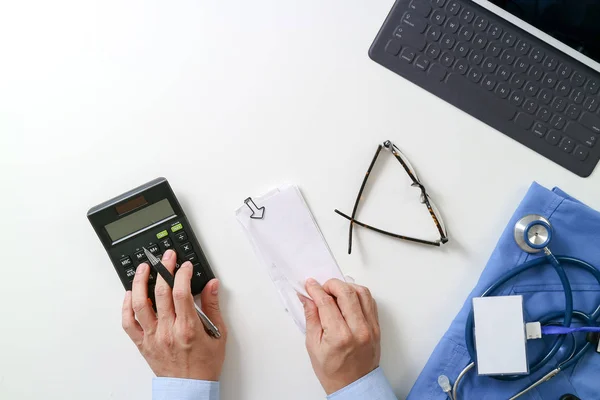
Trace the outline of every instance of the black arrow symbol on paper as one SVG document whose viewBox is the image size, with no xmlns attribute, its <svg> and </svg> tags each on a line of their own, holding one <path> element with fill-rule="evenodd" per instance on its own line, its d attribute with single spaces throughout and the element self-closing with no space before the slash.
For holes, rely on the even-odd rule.
<svg viewBox="0 0 600 400">
<path fill-rule="evenodd" d="M 244 202 L 250 209 L 252 211 L 252 215 L 250 217 L 253 219 L 262 219 L 264 218 L 265 208 L 264 206 L 259 208 L 258 208 L 254 202 L 251 197 L 248 197 Z"/>
</svg>

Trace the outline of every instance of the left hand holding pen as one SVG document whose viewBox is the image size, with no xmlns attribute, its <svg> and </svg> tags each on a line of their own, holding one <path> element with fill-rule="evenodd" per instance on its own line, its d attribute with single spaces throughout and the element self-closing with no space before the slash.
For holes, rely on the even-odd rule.
<svg viewBox="0 0 600 400">
<path fill-rule="evenodd" d="M 218 292 L 219 283 L 215 278 L 208 283 L 201 294 L 202 309 L 221 331 L 221 338 L 215 339 L 208 335 L 196 312 L 190 285 L 193 272 L 193 268 L 190 262 L 185 262 L 175 276 L 174 288 L 172 290 L 162 277 L 158 276 L 155 291 L 157 313 L 155 314 L 148 296 L 148 281 L 151 267 L 145 263 L 137 268 L 132 290 L 126 293 L 122 313 L 122 326 L 157 376 L 215 381 L 219 379 L 224 361 L 227 331 L 219 309 Z M 162 262 L 171 273 L 175 271 L 176 257 L 174 250 L 167 250 L 163 256 Z"/>
</svg>

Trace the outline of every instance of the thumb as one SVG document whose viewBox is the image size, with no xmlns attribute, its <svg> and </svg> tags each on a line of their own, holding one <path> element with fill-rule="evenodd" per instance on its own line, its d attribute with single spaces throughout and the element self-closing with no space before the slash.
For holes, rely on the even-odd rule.
<svg viewBox="0 0 600 400">
<path fill-rule="evenodd" d="M 307 339 L 312 340 L 320 337 L 323 329 L 321 323 L 317 306 L 312 300 L 298 293 L 298 297 L 304 308 L 305 315 L 306 321 L 306 331 Z"/>
<path fill-rule="evenodd" d="M 201 299 L 202 309 L 207 316 L 217 327 L 221 332 L 223 334 L 226 328 L 221 314 L 218 295 L 219 285 L 220 287 L 220 281 L 216 279 L 211 279 L 201 293 Z"/>
</svg>

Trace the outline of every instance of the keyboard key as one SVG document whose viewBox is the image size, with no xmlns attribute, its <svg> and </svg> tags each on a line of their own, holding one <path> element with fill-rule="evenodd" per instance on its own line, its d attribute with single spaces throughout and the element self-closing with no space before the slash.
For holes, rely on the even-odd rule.
<svg viewBox="0 0 600 400">
<path fill-rule="evenodd" d="M 550 120 L 551 114 L 549 110 L 546 108 L 542 107 L 538 110 L 537 114 L 538 118 L 540 118 L 542 121 L 547 122 Z"/>
<path fill-rule="evenodd" d="M 534 65 L 533 65 L 528 72 L 528 75 L 534 79 L 539 81 L 542 77 L 543 76 L 543 72 L 538 66 Z"/>
<path fill-rule="evenodd" d="M 524 113 L 519 113 L 516 118 L 515 121 L 519 126 L 526 130 L 529 130 L 534 122 L 534 119 L 528 115 Z"/>
<path fill-rule="evenodd" d="M 555 97 L 553 101 L 552 102 L 552 108 L 553 108 L 558 111 L 562 111 L 561 112 L 565 110 L 567 104 L 567 100 L 561 97 Z"/>
<path fill-rule="evenodd" d="M 493 73 L 495 70 L 497 66 L 497 64 L 493 58 L 489 57 L 487 58 L 486 58 L 483 64 L 483 68 L 486 72 L 491 73 Z"/>
<path fill-rule="evenodd" d="M 578 87 L 581 87 L 585 81 L 585 80 L 584 76 L 580 73 L 575 71 L 571 79 L 571 80 L 574 85 Z"/>
<path fill-rule="evenodd" d="M 514 91 L 509 97 L 509 99 L 510 103 L 517 107 L 521 105 L 523 102 L 525 97 L 522 91 Z"/>
<path fill-rule="evenodd" d="M 566 134 L 585 144 L 586 146 L 590 147 L 594 147 L 597 141 L 597 137 L 588 129 L 582 126 L 576 122 L 569 122 L 565 130 Z"/>
<path fill-rule="evenodd" d="M 517 89 L 521 89 L 526 81 L 526 77 L 523 75 L 519 74 L 515 74 L 511 77 L 510 82 L 510 84 L 512 88 Z"/>
<path fill-rule="evenodd" d="M 406 47 L 401 53 L 399 58 L 409 63 L 411 63 L 414 59 L 416 55 L 416 53 L 413 49 L 407 48 Z"/>
<path fill-rule="evenodd" d="M 447 72 L 446 69 L 439 64 L 435 63 L 433 63 L 428 73 L 431 78 L 433 79 L 437 79 L 438 81 L 442 81 L 445 77 Z"/>
<path fill-rule="evenodd" d="M 561 137 L 561 135 L 558 131 L 554 130 L 549 130 L 551 131 L 547 134 L 546 139 L 547 142 L 553 145 L 557 145 L 560 141 Z"/>
<path fill-rule="evenodd" d="M 453 17 L 449 18 L 451 19 L 448 19 L 445 25 L 444 31 L 448 32 L 449 33 L 456 33 L 460 27 L 460 24 L 457 18 Z"/>
<path fill-rule="evenodd" d="M 463 59 L 458 59 L 454 67 L 455 70 L 464 75 L 467 71 L 469 66 L 467 61 Z"/>
<path fill-rule="evenodd" d="M 553 71 L 557 68 L 558 64 L 558 60 L 555 58 L 551 56 L 547 56 L 544 61 L 543 64 L 544 68 L 545 68 L 548 70 Z"/>
<path fill-rule="evenodd" d="M 571 69 L 570 67 L 564 64 L 561 64 L 558 69 L 558 75 L 563 79 L 568 79 L 571 75 L 572 70 Z"/>
<path fill-rule="evenodd" d="M 457 55 L 461 57 L 465 57 L 468 53 L 470 49 L 466 42 L 459 42 L 454 51 Z"/>
<path fill-rule="evenodd" d="M 513 50 L 509 49 L 506 50 L 505 49 L 500 58 L 503 62 L 508 65 L 512 65 L 516 58 L 516 54 Z"/>
<path fill-rule="evenodd" d="M 564 97 L 567 97 L 569 94 L 571 90 L 570 86 L 566 83 L 564 81 L 560 81 L 562 82 L 559 82 L 556 88 L 556 92 L 560 95 Z"/>
<path fill-rule="evenodd" d="M 474 31 L 470 27 L 464 26 L 460 29 L 459 36 L 462 40 L 470 41 L 474 34 Z"/>
<path fill-rule="evenodd" d="M 488 20 L 482 17 L 478 16 L 475 20 L 474 26 L 476 30 L 480 32 L 485 31 L 485 30 L 488 26 L 489 22 Z"/>
<path fill-rule="evenodd" d="M 541 62 L 544 56 L 544 51 L 538 48 L 534 48 L 531 53 L 530 56 L 531 59 L 536 62 Z"/>
<path fill-rule="evenodd" d="M 583 113 L 581 120 L 582 125 L 592 130 L 596 134 L 600 133 L 600 118 L 592 114 L 585 112 L 587 113 Z"/>
<path fill-rule="evenodd" d="M 490 91 L 493 90 L 496 84 L 496 82 L 492 79 L 489 77 L 485 77 L 483 80 L 482 84 L 486 89 Z"/>
<path fill-rule="evenodd" d="M 475 83 L 477 83 L 481 80 L 483 75 L 482 76 L 482 72 L 475 68 L 471 68 L 471 69 L 467 75 L 469 79 L 470 80 Z"/>
<path fill-rule="evenodd" d="M 556 74 L 552 73 L 547 73 L 544 77 L 541 82 L 542 86 L 549 88 L 553 88 L 556 84 L 558 81 L 558 77 Z"/>
<path fill-rule="evenodd" d="M 585 94 L 580 90 L 574 90 L 570 97 L 576 104 L 582 104 L 585 98 Z"/>
<path fill-rule="evenodd" d="M 493 43 L 490 43 L 486 51 L 486 55 L 487 53 L 490 57 L 491 56 L 497 57 L 500 53 L 502 49 L 502 47 L 496 43 L 492 42 Z"/>
<path fill-rule="evenodd" d="M 465 106 L 471 104 L 471 100 L 473 97 L 477 98 L 478 104 L 482 109 L 494 110 L 494 118 L 509 121 L 515 116 L 516 110 L 507 102 L 499 99 L 486 91 L 482 91 L 480 86 L 468 84 L 465 78 L 457 74 L 450 74 L 447 80 L 448 90 L 452 93 L 456 93 L 455 101 L 457 107 Z"/>
<path fill-rule="evenodd" d="M 530 44 L 524 41 L 520 40 L 516 47 L 517 52 L 522 55 L 527 55 L 531 47 Z"/>
<path fill-rule="evenodd" d="M 593 112 L 595 112 L 597 110 L 598 106 L 598 99 L 593 97 L 588 97 L 585 101 L 583 105 L 583 108 L 588 111 Z"/>
<path fill-rule="evenodd" d="M 535 134 L 540 137 L 544 137 L 545 136 L 547 132 L 547 128 L 542 124 L 538 122 L 534 124 L 533 129 L 532 129 Z"/>
<path fill-rule="evenodd" d="M 574 150 L 575 146 L 575 142 L 572 138 L 564 137 L 561 142 L 559 146 L 559 148 L 563 151 L 567 153 L 570 153 Z"/>
<path fill-rule="evenodd" d="M 409 10 L 412 10 L 425 17 L 429 15 L 432 10 L 432 8 L 430 4 L 429 4 L 424 0 L 412 0 L 409 6 Z"/>
<path fill-rule="evenodd" d="M 542 89 L 539 94 L 538 97 L 542 103 L 547 104 L 549 104 L 553 97 L 553 96 L 552 92 L 547 89 Z"/>
<path fill-rule="evenodd" d="M 442 47 L 447 48 L 445 49 L 450 49 L 454 46 L 455 42 L 455 40 L 452 36 L 445 34 L 444 34 L 440 42 Z"/>
<path fill-rule="evenodd" d="M 589 93 L 592 94 L 597 94 L 600 86 L 599 82 L 593 79 L 589 79 L 585 86 L 585 90 Z"/>
<path fill-rule="evenodd" d="M 444 22 L 446 17 L 445 16 L 441 11 L 437 10 L 435 10 L 431 16 L 431 21 L 436 24 L 438 25 L 442 25 Z"/>
<path fill-rule="evenodd" d="M 448 12 L 451 14 L 456 16 L 459 12 L 461 8 L 461 7 L 458 1 L 451 1 L 447 4 L 446 8 L 447 12 Z"/>
<path fill-rule="evenodd" d="M 501 27 L 497 26 L 492 24 L 489 29 L 488 32 L 490 36 L 494 39 L 499 39 L 501 36 L 503 31 Z"/>
<path fill-rule="evenodd" d="M 502 43 L 510 47 L 511 47 L 515 44 L 516 40 L 516 36 L 509 32 L 507 32 L 503 35 L 502 39 Z"/>
<path fill-rule="evenodd" d="M 385 51 L 390 54 L 394 56 L 397 56 L 400 52 L 402 46 L 400 42 L 397 40 L 391 39 L 393 40 L 389 40 L 385 48 Z"/>
<path fill-rule="evenodd" d="M 430 41 L 434 41 L 434 42 L 439 40 L 442 34 L 442 30 L 439 26 L 433 25 L 432 25 L 427 32 L 426 36 Z"/>
<path fill-rule="evenodd" d="M 486 38 L 482 35 L 480 34 L 476 34 L 473 40 L 473 43 L 476 48 L 480 49 L 484 49 L 488 42 Z"/>
<path fill-rule="evenodd" d="M 530 82 L 527 82 L 524 89 L 525 92 L 528 96 L 533 97 L 538 93 L 539 89 L 539 87 L 534 84 Z"/>
<path fill-rule="evenodd" d="M 574 153 L 573 153 L 576 158 L 581 161 L 585 161 L 589 153 L 588 150 L 583 147 L 583 146 L 580 145 L 576 147 Z"/>
<path fill-rule="evenodd" d="M 550 124 L 555 128 L 559 130 L 563 128 L 564 127 L 566 122 L 565 118 L 559 115 L 554 115 L 551 120 Z"/>
<path fill-rule="evenodd" d="M 504 99 L 507 98 L 510 92 L 510 91 L 509 87 L 505 84 L 504 83 L 500 83 L 496 88 L 495 93 L 500 97 Z"/>
<path fill-rule="evenodd" d="M 433 60 L 434 60 L 440 55 L 441 51 L 440 47 L 434 43 L 432 43 L 427 47 L 426 54 Z"/>
<path fill-rule="evenodd" d="M 469 24 L 474 18 L 474 13 L 472 10 L 464 8 L 460 15 L 460 18 L 463 23 Z"/>
<path fill-rule="evenodd" d="M 440 8 L 443 7 L 446 1 L 447 0 L 433 0 L 433 4 Z"/>
<path fill-rule="evenodd" d="M 429 68 L 430 64 L 430 60 L 425 57 L 421 55 L 421 56 L 418 57 L 415 62 L 415 66 L 419 69 L 423 71 L 425 71 Z"/>
<path fill-rule="evenodd" d="M 401 25 L 407 26 L 413 29 L 419 33 L 423 33 L 428 25 L 427 21 L 421 17 L 416 15 L 411 12 L 406 12 L 403 17 L 401 21 Z"/>
<path fill-rule="evenodd" d="M 498 76 L 505 81 L 508 80 L 511 74 L 510 70 L 506 67 L 507 66 L 502 65 L 498 68 L 496 75 Z"/>
<path fill-rule="evenodd" d="M 569 105 L 566 110 L 566 112 L 567 116 L 573 119 L 577 119 L 581 113 L 581 109 L 578 107 L 574 105 Z"/>
<path fill-rule="evenodd" d="M 475 65 L 479 65 L 482 61 L 484 57 L 483 53 L 479 51 L 475 50 L 473 50 L 470 55 L 469 58 L 470 61 Z"/>
<path fill-rule="evenodd" d="M 449 68 L 450 67 L 453 65 L 455 59 L 454 56 L 446 52 L 444 53 L 443 53 L 440 59 L 441 64 L 444 66 Z"/>
<path fill-rule="evenodd" d="M 425 37 L 412 29 L 408 29 L 404 27 L 398 27 L 395 32 L 395 37 L 400 41 L 402 45 L 409 46 L 419 51 L 423 51 L 425 47 L 426 43 Z"/>
<path fill-rule="evenodd" d="M 530 114 L 534 114 L 538 107 L 536 102 L 530 99 L 527 99 L 523 104 L 523 109 Z"/>
<path fill-rule="evenodd" d="M 530 64 L 527 62 L 525 58 L 518 58 L 515 64 L 515 70 L 518 72 L 526 72 L 529 67 Z"/>
</svg>

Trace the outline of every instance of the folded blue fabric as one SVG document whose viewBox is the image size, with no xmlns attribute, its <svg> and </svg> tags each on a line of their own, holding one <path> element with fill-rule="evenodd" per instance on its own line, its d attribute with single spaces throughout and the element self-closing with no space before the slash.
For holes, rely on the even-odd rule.
<svg viewBox="0 0 600 400">
<path fill-rule="evenodd" d="M 437 346 L 408 396 L 408 400 L 447 400 L 437 382 L 439 375 L 447 375 L 452 383 L 467 364 L 471 361 L 465 345 L 465 324 L 471 308 L 472 298 L 478 296 L 501 276 L 526 261 L 539 256 L 525 253 L 515 243 L 513 233 L 514 224 L 522 217 L 529 214 L 539 214 L 549 219 L 554 229 L 554 235 L 550 247 L 554 254 L 576 257 L 600 268 L 600 214 L 557 188 L 551 191 L 534 183 L 510 220 L 477 284 L 448 330 Z M 562 311 L 565 307 L 565 297 L 558 276 L 551 266 L 541 266 L 528 271 L 509 282 L 498 295 L 524 295 L 526 322 L 533 322 L 552 311 Z M 582 399 L 600 399 L 600 355 L 591 349 L 578 363 L 520 398 L 524 400 L 557 400 L 564 394 L 570 393 Z M 476 400 L 508 399 L 553 369 L 563 360 L 569 357 L 571 348 L 563 348 L 546 367 L 536 373 L 517 381 L 499 381 L 490 377 L 477 376 L 476 370 L 471 370 L 460 384 L 459 399 Z M 600 286 L 594 278 L 580 269 L 565 267 L 573 288 L 574 308 L 591 314 L 600 303 Z M 555 337 L 528 343 L 528 355 L 534 358 L 545 350 L 545 344 L 551 344 Z M 581 346 L 585 338 L 585 333 L 574 333 Z"/>
</svg>

